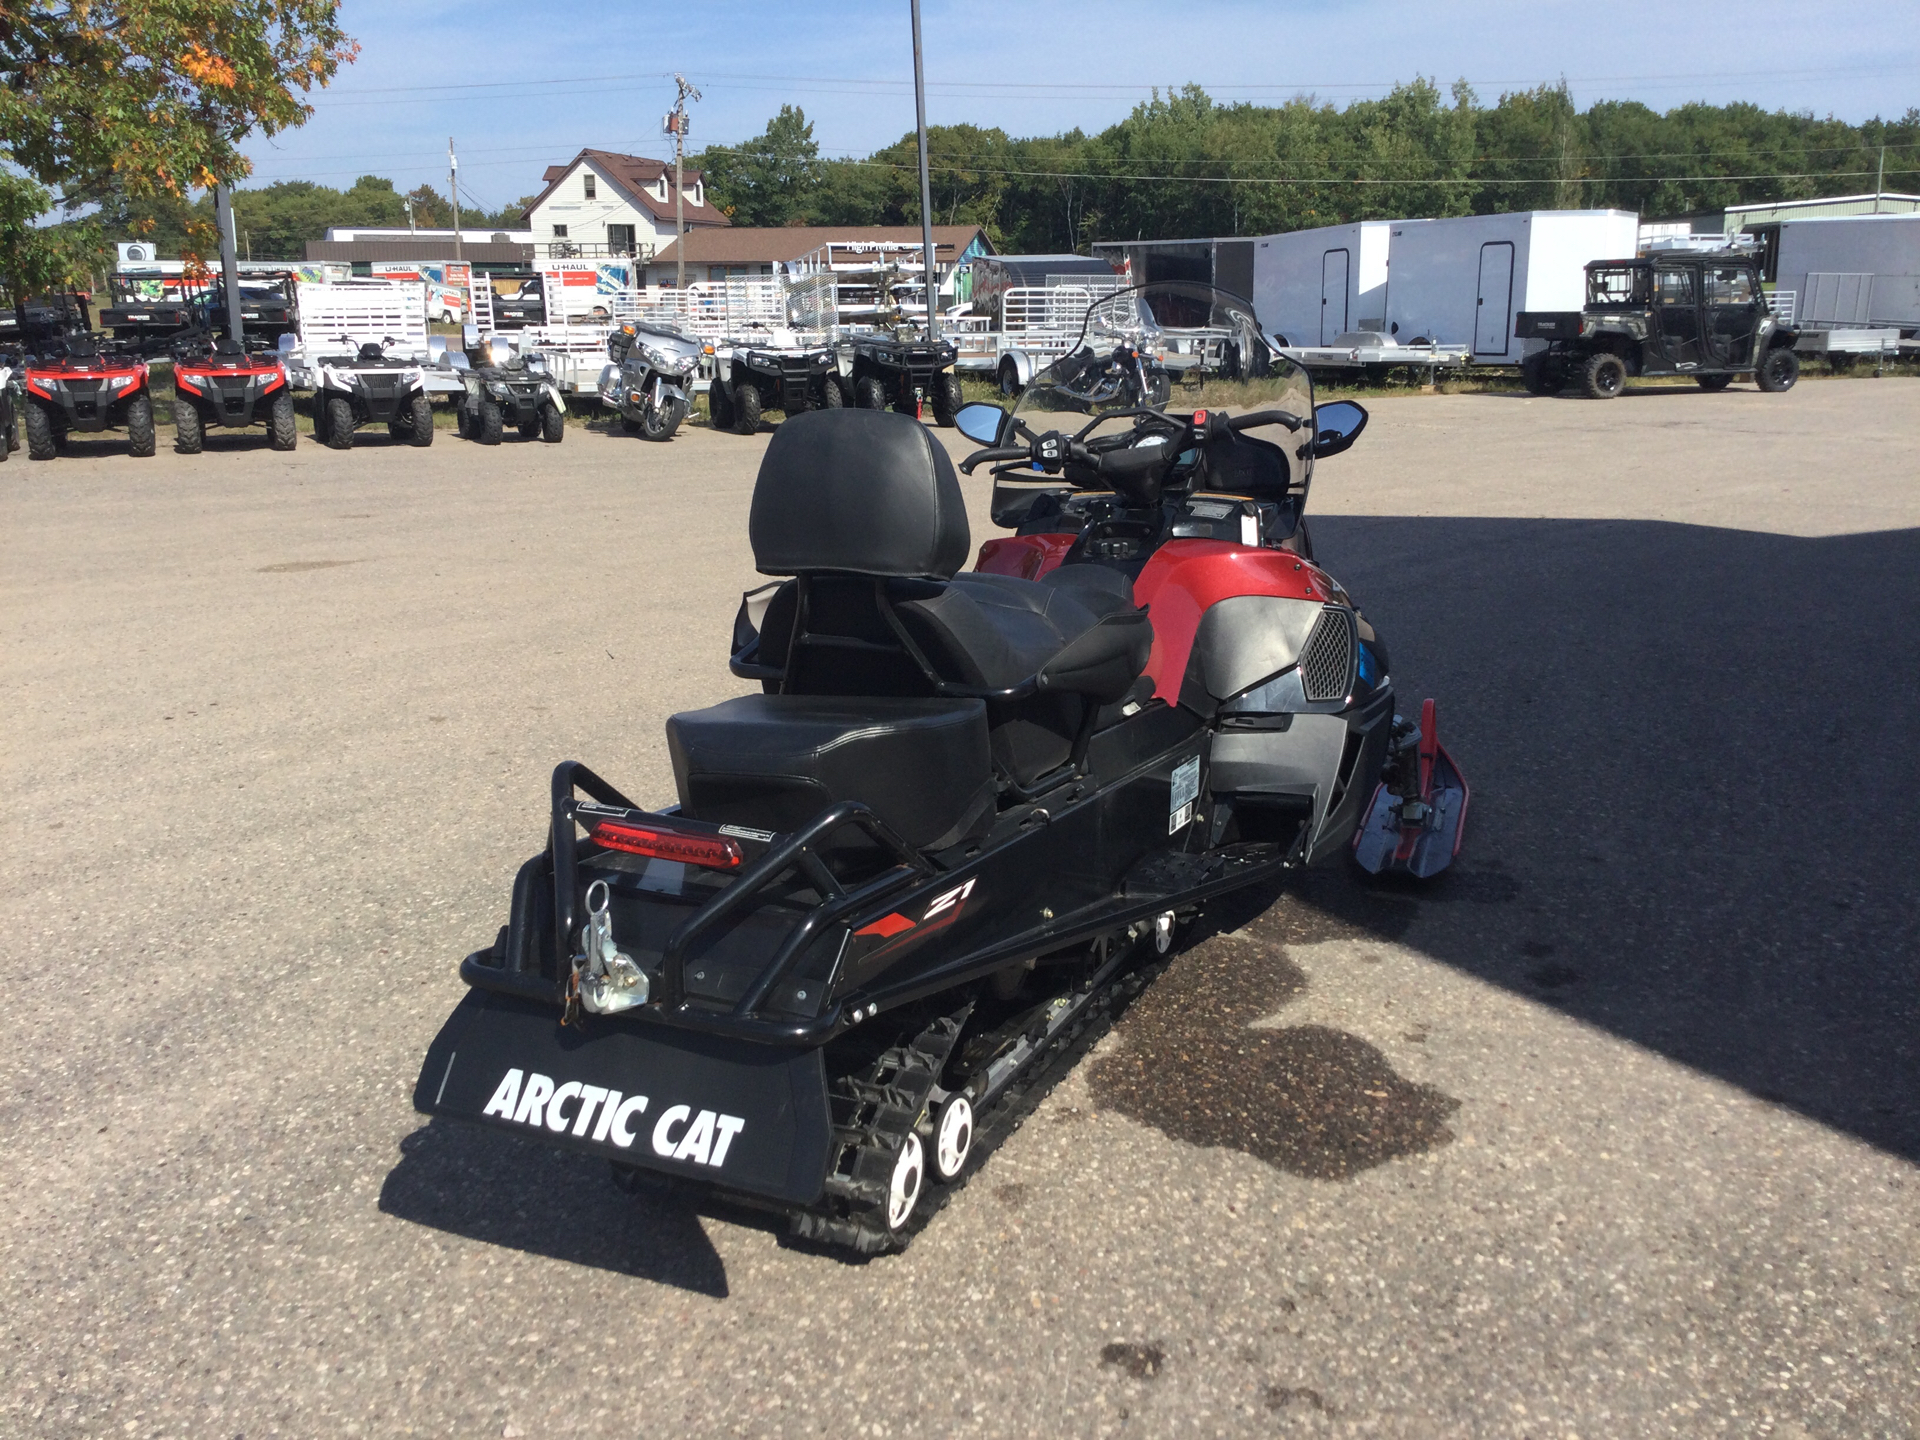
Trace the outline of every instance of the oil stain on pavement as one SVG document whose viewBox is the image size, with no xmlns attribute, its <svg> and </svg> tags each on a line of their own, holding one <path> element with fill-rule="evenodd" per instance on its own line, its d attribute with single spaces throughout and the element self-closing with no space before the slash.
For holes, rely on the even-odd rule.
<svg viewBox="0 0 1920 1440">
<path fill-rule="evenodd" d="M 1243 935 L 1214 935 L 1182 955 L 1130 1008 L 1119 1028 L 1120 1049 L 1093 1059 L 1087 1078 L 1097 1102 L 1187 1143 L 1238 1150 L 1308 1179 L 1342 1180 L 1394 1158 L 1431 1149 L 1454 1138 L 1446 1123 L 1460 1103 L 1440 1090 L 1401 1079 L 1376 1046 L 1329 1027 L 1247 1028 L 1302 992 L 1306 979 L 1280 947 Z"/>
</svg>

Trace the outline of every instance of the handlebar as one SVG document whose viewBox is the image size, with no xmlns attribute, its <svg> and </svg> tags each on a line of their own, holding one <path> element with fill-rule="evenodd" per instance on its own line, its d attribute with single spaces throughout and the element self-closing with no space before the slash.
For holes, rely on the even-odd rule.
<svg viewBox="0 0 1920 1440">
<path fill-rule="evenodd" d="M 994 447 L 975 452 L 960 462 L 959 468 L 961 472 L 970 475 L 979 463 L 1026 460 L 1031 456 L 1031 449 L 1027 445 L 1014 447 Z"/>
</svg>

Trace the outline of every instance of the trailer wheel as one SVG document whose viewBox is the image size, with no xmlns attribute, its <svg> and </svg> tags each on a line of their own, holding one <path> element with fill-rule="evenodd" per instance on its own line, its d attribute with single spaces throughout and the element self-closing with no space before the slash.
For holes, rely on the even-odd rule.
<svg viewBox="0 0 1920 1440">
<path fill-rule="evenodd" d="M 25 406 L 25 425 L 29 458 L 35 461 L 43 461 L 55 458 L 57 451 L 55 431 L 51 417 L 45 407 L 36 400 L 29 399 Z"/>
<path fill-rule="evenodd" d="M 1616 355 L 1603 351 L 1590 356 L 1583 367 L 1582 373 L 1583 391 L 1590 399 L 1613 399 L 1623 391 L 1626 379 L 1626 369 L 1623 361 Z"/>
<path fill-rule="evenodd" d="M 733 397 L 734 421 L 733 428 L 737 434 L 750 435 L 756 433 L 762 417 L 762 400 L 757 386 L 751 383 L 740 385 Z"/>
<path fill-rule="evenodd" d="M 548 443 L 559 443 L 564 439 L 565 417 L 562 411 L 549 401 L 540 406 L 538 434 L 542 441 Z"/>
<path fill-rule="evenodd" d="M 155 420 L 150 395 L 140 394 L 128 404 L 126 419 L 129 441 L 129 455 L 138 458 L 152 457 L 156 452 Z"/>
<path fill-rule="evenodd" d="M 489 446 L 499 445 L 502 441 L 504 430 L 504 416 L 500 406 L 484 397 L 479 400 L 474 424 L 475 438 L 479 443 Z"/>
<path fill-rule="evenodd" d="M 1011 357 L 1002 360 L 997 373 L 997 379 L 1000 395 L 1010 398 L 1018 395 L 1023 387 L 1019 383 L 1018 368 Z"/>
<path fill-rule="evenodd" d="M 1733 376 L 1726 374 L 1718 375 L 1699 375 L 1695 377 L 1696 382 L 1700 389 L 1709 393 L 1717 393 L 1726 390 L 1731 383 Z"/>
<path fill-rule="evenodd" d="M 268 420 L 268 433 L 270 448 L 277 451 L 290 451 L 296 448 L 298 438 L 296 409 L 291 395 L 283 388 L 270 404 Z"/>
<path fill-rule="evenodd" d="M 828 409 L 844 408 L 846 402 L 846 398 L 837 375 L 829 374 L 823 378 L 820 388 L 820 396 L 817 408 Z"/>
<path fill-rule="evenodd" d="M 336 396 L 325 400 L 326 433 L 325 442 L 328 447 L 338 450 L 350 450 L 353 442 L 354 419 L 351 402 L 346 397 Z"/>
<path fill-rule="evenodd" d="M 889 404 L 886 387 L 876 376 L 864 376 L 855 383 L 855 403 L 859 408 L 878 411 L 887 409 Z"/>
<path fill-rule="evenodd" d="M 409 440 L 416 447 L 430 446 L 433 440 L 435 427 L 430 397 L 423 391 L 412 396 L 410 411 L 410 429 Z"/>
<path fill-rule="evenodd" d="M 1797 354 L 1787 346 L 1778 346 L 1768 352 L 1755 373 L 1755 380 L 1761 390 L 1768 393 L 1782 393 L 1792 388 L 1798 378 L 1800 366 Z"/>
<path fill-rule="evenodd" d="M 954 425 L 957 413 L 965 401 L 959 377 L 951 372 L 945 372 L 934 377 L 931 399 L 935 421 L 939 426 L 950 427 Z"/>
<path fill-rule="evenodd" d="M 897 1159 L 890 1181 L 886 1217 L 889 1230 L 897 1232 L 907 1224 L 918 1201 L 925 1170 L 924 1149 L 918 1133 L 909 1133 Z"/>
<path fill-rule="evenodd" d="M 716 376 L 709 384 L 707 395 L 709 425 L 715 430 L 730 430 L 733 425 L 733 408 L 731 398 L 723 383 Z"/>
<path fill-rule="evenodd" d="M 176 452 L 183 455 L 197 455 L 203 450 L 204 430 L 202 417 L 192 401 L 184 397 L 176 397 L 173 409 L 173 415 L 176 434 Z"/>
</svg>

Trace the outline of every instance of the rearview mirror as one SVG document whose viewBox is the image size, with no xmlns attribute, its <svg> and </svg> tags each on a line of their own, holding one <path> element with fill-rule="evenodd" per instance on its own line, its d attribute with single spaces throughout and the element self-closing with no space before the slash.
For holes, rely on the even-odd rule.
<svg viewBox="0 0 1920 1440">
<path fill-rule="evenodd" d="M 1333 401 L 1317 406 L 1314 411 L 1315 433 L 1312 452 L 1316 459 L 1322 459 L 1349 449 L 1366 426 L 1368 414 L 1363 407 L 1351 401 Z"/>
<path fill-rule="evenodd" d="M 997 406 L 982 403 L 964 405 L 955 415 L 955 425 L 963 435 L 981 445 L 990 446 L 996 443 L 1006 418 L 1006 413 Z"/>
</svg>

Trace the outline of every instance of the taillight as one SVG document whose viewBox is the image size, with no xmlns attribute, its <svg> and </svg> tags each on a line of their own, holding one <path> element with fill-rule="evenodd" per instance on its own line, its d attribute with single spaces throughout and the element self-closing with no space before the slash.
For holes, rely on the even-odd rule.
<svg viewBox="0 0 1920 1440">
<path fill-rule="evenodd" d="M 705 836 L 670 830 L 644 828 L 632 824 L 600 821 L 588 828 L 591 838 L 608 848 L 628 853 L 720 869 L 739 868 L 744 854 L 736 840 L 722 836 Z"/>
</svg>

